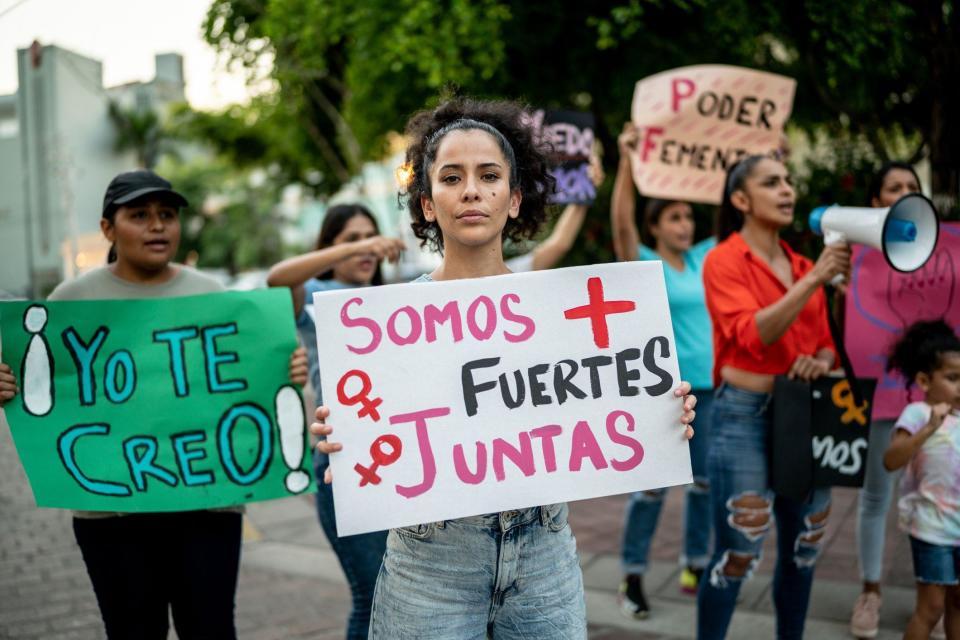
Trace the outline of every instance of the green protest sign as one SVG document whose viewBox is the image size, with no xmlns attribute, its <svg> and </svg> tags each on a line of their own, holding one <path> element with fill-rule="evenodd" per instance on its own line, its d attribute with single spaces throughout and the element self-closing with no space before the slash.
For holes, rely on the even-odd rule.
<svg viewBox="0 0 960 640">
<path fill-rule="evenodd" d="M 289 496 L 315 487 L 310 470 L 303 402 L 299 390 L 289 382 L 289 358 L 296 345 L 290 294 L 280 289 L 158 299 L 0 303 L 0 332 L 4 361 L 16 372 L 21 392 L 4 407 L 15 443 L 39 506 L 101 511 L 152 512 L 203 509 Z"/>
</svg>

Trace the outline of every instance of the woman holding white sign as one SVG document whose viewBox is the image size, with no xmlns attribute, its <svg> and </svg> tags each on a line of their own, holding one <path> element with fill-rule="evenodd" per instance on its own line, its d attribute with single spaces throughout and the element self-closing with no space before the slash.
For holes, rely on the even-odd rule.
<svg viewBox="0 0 960 640">
<path fill-rule="evenodd" d="M 698 596 L 698 639 L 725 638 L 742 583 L 753 574 L 765 537 L 776 522 L 778 554 L 773 586 L 778 638 L 802 638 L 816 560 L 819 554 L 830 507 L 830 489 L 814 489 L 806 501 L 797 501 L 773 493 L 768 482 L 768 444 L 772 421 L 770 403 L 776 374 L 809 381 L 824 375 L 834 366 L 835 352 L 828 324 L 826 301 L 822 286 L 850 268 L 850 249 L 845 245 L 827 246 L 815 263 L 794 252 L 779 236 L 781 230 L 793 222 L 795 195 L 787 168 L 780 161 L 764 156 L 748 156 L 729 170 L 718 221 L 718 245 L 707 257 L 703 275 L 707 304 L 713 324 L 716 388 L 708 468 L 714 511 L 715 551 Z"/>
<path fill-rule="evenodd" d="M 428 638 L 475 639 L 527 638 L 586 639 L 584 593 L 575 540 L 567 523 L 567 508 L 564 503 L 391 529 L 376 591 L 370 630 L 372 638 Z M 413 116 L 406 129 L 412 141 L 406 156 L 413 175 L 404 189 L 417 237 L 443 251 L 443 264 L 420 281 L 454 280 L 511 273 L 503 261 L 502 245 L 504 236 L 516 239 L 533 235 L 544 218 L 544 208 L 552 186 L 543 152 L 533 142 L 529 130 L 521 124 L 521 108 L 513 103 L 453 100 Z M 675 391 L 677 397 L 685 396 L 681 421 L 689 436 L 695 401 L 686 382 Z M 332 426 L 322 423 L 330 411 L 322 406 L 311 429 L 316 435 L 329 436 Z M 327 440 L 317 445 L 325 454 L 339 451 L 343 445 Z"/>
<path fill-rule="evenodd" d="M 619 138 L 620 158 L 611 204 L 611 226 L 618 260 L 657 260 L 662 261 L 682 378 L 690 381 L 698 400 L 697 436 L 689 445 L 694 482 L 686 487 L 684 526 L 684 546 L 682 551 L 680 584 L 683 591 L 695 594 L 709 559 L 709 542 L 711 530 L 709 485 L 706 468 L 713 389 L 711 374 L 713 366 L 712 344 L 709 338 L 711 326 L 705 302 L 702 276 L 705 255 L 717 244 L 713 236 L 694 244 L 695 222 L 691 205 L 685 202 L 653 199 L 647 201 L 639 230 L 635 216 L 636 198 L 631 171 L 630 158 L 639 140 L 639 131 L 633 123 L 627 122 Z M 644 593 L 642 579 L 647 567 L 648 554 L 666 494 L 666 488 L 633 493 L 626 509 L 622 548 L 623 581 L 620 586 L 621 609 L 626 615 L 640 619 L 648 617 L 649 607 Z"/>
<path fill-rule="evenodd" d="M 403 241 L 381 236 L 374 215 L 361 204 L 342 204 L 331 207 L 325 216 L 314 251 L 285 260 L 272 267 L 267 278 L 268 285 L 290 287 L 293 296 L 295 317 L 300 338 L 309 355 L 310 378 L 318 405 L 322 403 L 316 332 L 312 310 L 312 294 L 316 292 L 383 284 L 379 265 L 384 258 L 395 263 L 403 249 Z M 386 531 L 341 537 L 337 533 L 333 496 L 329 486 L 320 485 L 316 495 L 318 517 L 325 534 L 338 558 L 351 591 L 352 607 L 347 627 L 347 640 L 361 640 L 367 638 L 374 587 L 386 544 Z M 318 451 L 315 461 L 316 477 L 323 477 L 329 465 L 329 457 Z"/>
</svg>

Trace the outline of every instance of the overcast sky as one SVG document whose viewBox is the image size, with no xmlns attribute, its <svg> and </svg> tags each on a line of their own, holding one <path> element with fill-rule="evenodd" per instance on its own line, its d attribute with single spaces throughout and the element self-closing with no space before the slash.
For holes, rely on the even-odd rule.
<svg viewBox="0 0 960 640">
<path fill-rule="evenodd" d="M 187 98 L 194 107 L 208 109 L 245 100 L 248 94 L 241 74 L 228 72 L 218 61 L 215 53 L 201 38 L 201 26 L 210 0 L 0 0 L 0 95 L 15 93 L 17 86 L 16 49 L 27 48 L 35 38 L 45 45 L 54 44 L 100 61 L 103 66 L 103 77 L 106 87 L 133 81 L 148 81 L 154 76 L 154 54 L 175 52 L 183 54 Z"/>
</svg>

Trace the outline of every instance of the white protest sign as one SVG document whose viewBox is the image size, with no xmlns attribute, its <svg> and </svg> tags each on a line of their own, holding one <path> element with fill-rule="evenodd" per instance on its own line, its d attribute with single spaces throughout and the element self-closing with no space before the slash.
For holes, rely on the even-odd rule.
<svg viewBox="0 0 960 640">
<path fill-rule="evenodd" d="M 778 148 L 780 135 L 791 111 L 797 81 L 787 77 L 740 67 L 721 65 L 698 65 L 661 72 L 636 83 L 632 106 L 632 119 L 641 132 L 637 152 L 631 156 L 634 181 L 642 194 L 649 197 L 715 204 L 721 203 L 726 169 L 745 155 L 769 152 Z"/>
<path fill-rule="evenodd" d="M 688 447 L 679 421 L 683 403 L 672 393 L 680 381 L 661 263 L 653 261 L 588 266 L 477 279 L 419 283 L 315 293 L 314 306 L 323 395 L 334 427 L 333 440 L 343 443 L 343 450 L 331 455 L 338 532 L 344 535 L 692 482 Z"/>
</svg>

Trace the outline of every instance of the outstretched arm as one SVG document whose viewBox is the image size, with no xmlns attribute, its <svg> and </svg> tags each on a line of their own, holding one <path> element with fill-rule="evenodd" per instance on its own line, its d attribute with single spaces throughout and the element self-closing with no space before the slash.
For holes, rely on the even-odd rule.
<svg viewBox="0 0 960 640">
<path fill-rule="evenodd" d="M 304 294 L 303 285 L 307 280 L 332 268 L 340 262 L 361 253 L 371 253 L 379 260 L 386 258 L 393 261 L 398 259 L 403 247 L 402 241 L 398 239 L 376 236 L 353 242 L 345 242 L 287 259 L 273 266 L 268 273 L 267 282 L 269 286 L 284 286 L 290 288 L 294 299 L 294 314 L 299 316 L 304 304 Z"/>
<path fill-rule="evenodd" d="M 569 204 L 565 208 L 548 237 L 533 249 L 533 270 L 549 269 L 558 264 L 572 247 L 586 216 L 588 206 L 581 204 Z"/>
<path fill-rule="evenodd" d="M 619 261 L 631 261 L 637 259 L 640 239 L 635 217 L 636 203 L 636 195 L 629 155 L 636 147 L 638 139 L 638 132 L 633 122 L 627 122 L 618 139 L 618 146 L 620 154 L 611 203 L 611 228 L 615 255 Z"/>
<path fill-rule="evenodd" d="M 556 266 L 571 249 L 582 226 L 588 210 L 588 205 L 582 204 L 568 204 L 557 220 L 549 236 L 542 242 L 536 246 L 532 252 L 532 270 L 548 269 Z M 590 157 L 589 166 L 590 179 L 596 188 L 600 187 L 605 177 L 598 153 L 593 152 Z"/>
</svg>

